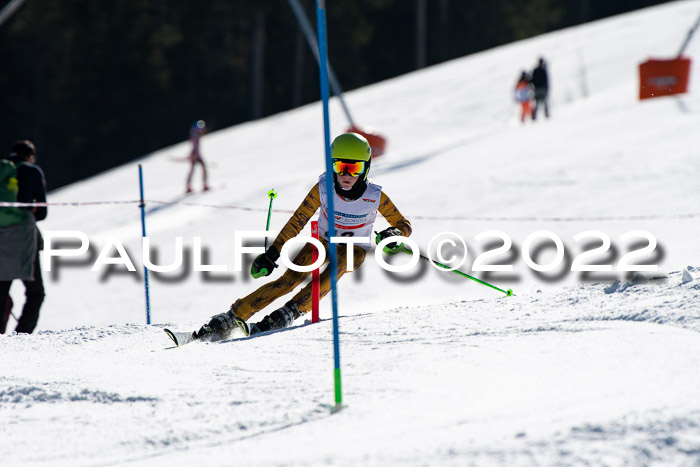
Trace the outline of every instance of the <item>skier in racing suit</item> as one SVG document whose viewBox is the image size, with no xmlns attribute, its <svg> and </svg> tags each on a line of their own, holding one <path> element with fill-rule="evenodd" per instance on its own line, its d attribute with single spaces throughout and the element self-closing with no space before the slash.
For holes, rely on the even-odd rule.
<svg viewBox="0 0 700 467">
<path fill-rule="evenodd" d="M 377 211 L 392 225 L 376 235 L 376 243 L 390 236 L 409 236 L 412 231 L 410 222 L 402 215 L 380 186 L 367 178 L 371 161 L 371 149 L 366 139 L 355 133 L 345 133 L 333 140 L 331 156 L 333 160 L 335 227 L 338 235 L 365 237 L 371 237 Z M 288 327 L 302 314 L 310 311 L 312 306 L 312 283 L 307 285 L 282 307 L 272 312 L 259 322 L 248 325 L 246 321 L 275 300 L 293 291 L 310 273 L 288 269 L 279 279 L 264 285 L 248 295 L 235 301 L 229 311 L 215 316 L 195 334 L 197 338 L 213 331 L 221 331 L 238 326 L 248 335 Z M 328 248 L 327 232 L 328 228 L 327 194 L 324 173 L 280 232 L 269 249 L 254 260 L 250 273 L 256 278 L 270 275 L 276 266 L 282 246 L 290 239 L 298 235 L 316 211 L 320 208 L 319 226 L 320 240 L 327 252 Z M 337 250 L 337 278 L 346 273 L 348 249 L 352 248 L 354 270 L 362 264 L 371 245 L 358 243 L 352 245 L 340 244 Z M 298 266 L 312 265 L 312 245 L 307 243 L 292 261 Z M 320 299 L 330 291 L 330 271 L 327 267 L 320 276 Z M 397 252 L 400 245 L 395 242 L 383 250 L 390 254 Z"/>
</svg>

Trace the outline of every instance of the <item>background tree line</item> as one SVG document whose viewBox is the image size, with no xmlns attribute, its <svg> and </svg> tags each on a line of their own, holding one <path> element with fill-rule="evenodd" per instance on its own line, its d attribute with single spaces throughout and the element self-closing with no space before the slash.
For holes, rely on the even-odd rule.
<svg viewBox="0 0 700 467">
<path fill-rule="evenodd" d="M 51 190 L 187 138 L 190 122 L 202 118 L 215 130 L 319 100 L 318 68 L 286 0 L 122 0 L 111 2 L 88 0 L 28 0 L 0 29 L 0 150 L 7 151 L 14 140 L 25 137 L 36 142 L 41 164 L 47 171 Z M 327 0 L 329 59 L 345 91 L 440 62 L 543 33 L 663 2 L 659 0 Z M 315 1 L 301 0 L 310 20 L 315 26 Z"/>
</svg>

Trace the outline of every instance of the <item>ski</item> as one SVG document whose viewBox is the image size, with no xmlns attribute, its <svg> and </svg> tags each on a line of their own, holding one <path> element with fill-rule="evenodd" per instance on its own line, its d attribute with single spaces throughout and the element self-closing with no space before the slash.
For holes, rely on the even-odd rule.
<svg viewBox="0 0 700 467">
<path fill-rule="evenodd" d="M 192 332 L 178 332 L 165 328 L 164 330 L 177 347 L 181 347 L 187 344 L 197 341 L 210 342 L 214 342 L 230 338 L 235 332 L 235 330 L 220 332 L 211 332 L 201 336 L 197 336 Z"/>
<path fill-rule="evenodd" d="M 185 345 L 197 339 L 192 332 L 180 332 L 172 331 L 169 329 L 165 328 L 164 331 L 173 342 L 178 347 Z"/>
<path fill-rule="evenodd" d="M 195 332 L 179 332 L 164 328 L 164 331 L 177 347 L 180 347 L 195 341 L 199 341 L 214 342 L 233 337 L 248 337 L 250 333 L 248 326 L 245 322 L 241 320 L 236 321 L 237 326 L 233 328 L 223 331 L 211 331 L 199 337 Z"/>
<path fill-rule="evenodd" d="M 196 332 L 183 332 L 173 331 L 167 328 L 163 328 L 165 332 L 177 348 L 196 341 L 214 342 L 233 338 L 238 339 L 256 336 L 257 337 L 300 328 L 312 324 L 309 320 L 304 323 L 296 326 L 291 326 L 287 328 L 277 329 L 263 332 L 259 332 L 256 327 L 252 329 L 245 321 L 238 319 L 236 321 L 237 326 L 224 331 L 212 331 L 199 337 L 197 336 Z"/>
</svg>

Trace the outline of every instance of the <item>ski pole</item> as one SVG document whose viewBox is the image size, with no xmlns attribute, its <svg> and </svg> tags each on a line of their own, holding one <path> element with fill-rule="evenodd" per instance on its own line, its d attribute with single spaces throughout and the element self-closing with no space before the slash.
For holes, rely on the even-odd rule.
<svg viewBox="0 0 700 467">
<path fill-rule="evenodd" d="M 440 267 L 450 270 L 450 271 L 474 281 L 492 288 L 503 293 L 507 296 L 512 296 L 513 292 L 511 288 L 504 290 L 487 282 L 455 269 L 450 269 L 450 267 L 439 262 L 429 258 L 419 253 L 419 257 L 425 261 L 435 264 Z M 413 251 L 401 243 L 398 248 L 399 252 L 403 252 L 413 254 Z"/>
<path fill-rule="evenodd" d="M 270 222 L 273 199 L 276 198 L 277 194 L 272 188 L 268 193 L 270 200 L 267 219 L 266 231 L 269 231 Z M 267 276 L 269 272 L 267 268 L 263 268 L 259 271 L 255 272 L 251 268 L 251 273 L 255 279 L 260 277 Z M 264 243 L 266 245 L 264 246 L 266 253 L 267 251 L 268 239 L 266 235 Z"/>
<path fill-rule="evenodd" d="M 271 211 L 274 198 L 278 197 L 277 196 L 277 193 L 272 188 L 267 194 L 270 199 L 269 207 L 268 212 L 267 218 L 266 231 L 270 230 L 269 229 L 271 216 Z M 267 250 L 267 245 L 268 241 L 267 237 L 265 237 L 265 250 Z"/>
</svg>

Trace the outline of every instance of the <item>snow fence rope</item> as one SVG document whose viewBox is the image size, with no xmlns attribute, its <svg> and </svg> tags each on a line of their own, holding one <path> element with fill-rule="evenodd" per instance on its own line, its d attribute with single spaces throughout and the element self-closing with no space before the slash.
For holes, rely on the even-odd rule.
<svg viewBox="0 0 700 467">
<path fill-rule="evenodd" d="M 121 201 L 102 201 L 80 202 L 37 202 L 31 203 L 9 202 L 0 202 L 0 207 L 46 207 L 69 206 L 83 206 L 139 204 L 141 200 L 123 200 Z M 222 209 L 229 209 L 260 212 L 267 212 L 267 208 L 255 208 L 233 205 L 226 205 L 199 203 L 178 201 L 173 202 L 156 200 L 144 200 L 144 204 L 171 205 L 181 205 L 195 207 L 204 207 Z M 272 211 L 277 212 L 293 213 L 293 210 L 275 209 Z"/>
<path fill-rule="evenodd" d="M 422 215 L 406 216 L 410 219 L 425 220 L 458 221 L 466 221 L 477 222 L 481 221 L 496 222 L 579 222 L 602 221 L 632 221 L 655 220 L 679 220 L 700 218 L 700 213 L 692 213 L 688 214 L 664 215 L 602 216 L 583 216 L 577 217 L 573 216 L 559 217 L 518 217 L 496 216 L 428 216 Z M 80 207 L 85 206 L 138 204 L 141 200 L 118 200 L 114 201 L 59 202 L 39 202 L 31 203 L 9 202 L 0 202 L 0 207 L 46 207 L 69 206 Z M 255 208 L 243 206 L 200 203 L 181 201 L 144 200 L 145 204 L 170 205 L 180 205 L 194 207 L 203 207 L 219 209 L 226 209 L 257 212 L 268 212 L 267 208 Z M 272 212 L 289 213 L 294 213 L 294 210 L 278 209 L 273 209 Z"/>
</svg>

